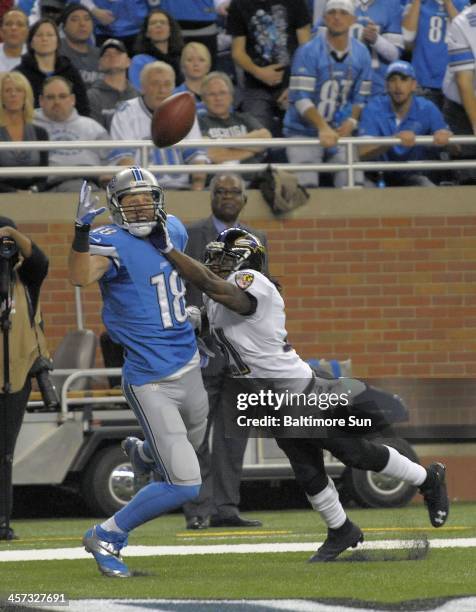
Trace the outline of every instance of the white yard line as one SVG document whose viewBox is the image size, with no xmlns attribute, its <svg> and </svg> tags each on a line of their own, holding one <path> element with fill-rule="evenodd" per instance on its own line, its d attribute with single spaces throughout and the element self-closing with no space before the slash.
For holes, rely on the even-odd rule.
<svg viewBox="0 0 476 612">
<path fill-rule="evenodd" d="M 267 553 L 312 552 L 321 544 L 320 542 L 308 543 L 268 543 L 246 544 L 201 545 L 179 546 L 130 546 L 124 549 L 124 556 L 129 557 L 198 555 L 215 554 L 244 554 Z M 13 561 L 23 561 L 91 559 L 91 555 L 85 552 L 81 547 L 68 548 L 9 550 L 0 551 L 0 562 Z M 391 550 L 411 548 L 420 544 L 421 540 L 408 539 L 410 540 L 378 540 L 366 542 L 359 546 L 359 550 Z M 471 548 L 476 547 L 476 538 L 442 538 L 442 539 L 428 539 L 430 548 L 434 549 L 449 548 Z"/>
</svg>

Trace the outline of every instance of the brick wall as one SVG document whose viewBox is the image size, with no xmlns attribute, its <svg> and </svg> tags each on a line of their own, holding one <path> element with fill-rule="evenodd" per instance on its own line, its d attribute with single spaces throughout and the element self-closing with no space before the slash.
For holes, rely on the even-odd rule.
<svg viewBox="0 0 476 612">
<path fill-rule="evenodd" d="M 268 232 L 271 272 L 282 281 L 287 307 L 287 324 L 290 340 L 304 358 L 316 357 L 353 358 L 355 375 L 372 378 L 398 376 L 424 377 L 473 376 L 476 372 L 476 217 L 472 214 L 474 188 L 449 188 L 346 192 L 327 190 L 314 191 L 312 203 L 295 212 L 292 218 L 280 220 L 273 219 L 259 197 L 253 193 L 244 219 Z M 73 196 L 23 201 L 20 207 L 10 196 L 7 204 L 0 200 L 0 211 L 16 218 L 21 229 L 37 241 L 50 257 L 50 273 L 41 294 L 49 345 L 53 351 L 67 331 L 76 326 L 74 292 L 67 279 L 67 256 L 72 234 L 70 221 L 75 207 Z M 208 194 L 177 194 L 169 197 L 169 208 L 187 222 L 204 216 L 209 212 Z M 95 286 L 82 291 L 85 325 L 97 332 L 101 331 L 99 291 Z"/>
</svg>

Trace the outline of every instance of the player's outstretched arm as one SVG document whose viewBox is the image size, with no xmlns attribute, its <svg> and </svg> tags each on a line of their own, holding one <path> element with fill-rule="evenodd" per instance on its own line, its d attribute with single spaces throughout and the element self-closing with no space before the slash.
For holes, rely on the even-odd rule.
<svg viewBox="0 0 476 612">
<path fill-rule="evenodd" d="M 195 286 L 215 301 L 240 314 L 249 314 L 254 306 L 249 296 L 243 291 L 215 274 L 202 264 L 179 251 L 173 249 L 166 254 L 169 260 L 179 272 L 180 276 Z"/>
<path fill-rule="evenodd" d="M 149 239 L 156 249 L 164 255 L 173 265 L 179 273 L 181 277 L 191 283 L 215 301 L 240 314 L 250 314 L 255 310 L 256 306 L 251 297 L 235 286 L 216 275 L 204 265 L 175 249 L 170 237 L 165 220 L 159 220 L 155 229 L 150 235 Z"/>
<path fill-rule="evenodd" d="M 88 285 L 102 277 L 109 267 L 109 261 L 106 257 L 98 256 L 91 256 L 89 252 L 89 233 L 91 225 L 95 217 L 105 211 L 104 207 L 97 209 L 93 208 L 97 203 L 97 198 L 91 198 L 91 187 L 84 180 L 80 193 L 76 218 L 75 223 L 75 232 L 73 241 L 69 256 L 69 280 L 73 285 L 82 286 Z"/>
</svg>

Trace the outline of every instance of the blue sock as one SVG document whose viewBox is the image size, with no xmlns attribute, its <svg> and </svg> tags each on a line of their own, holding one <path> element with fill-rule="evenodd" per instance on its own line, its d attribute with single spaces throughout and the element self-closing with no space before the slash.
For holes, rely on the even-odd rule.
<svg viewBox="0 0 476 612">
<path fill-rule="evenodd" d="M 180 506 L 198 496 L 200 489 L 200 485 L 194 485 L 188 486 L 176 485 L 164 482 L 152 482 L 140 490 L 127 505 L 115 514 L 114 518 L 118 527 L 125 532 L 129 532 L 136 527 L 156 517 Z"/>
<path fill-rule="evenodd" d="M 126 546 L 127 544 L 128 537 L 126 533 L 122 534 L 117 533 L 112 531 L 107 531 L 97 524 L 96 529 L 96 533 L 100 539 L 105 541 L 110 542 L 121 545 L 121 547 Z"/>
</svg>

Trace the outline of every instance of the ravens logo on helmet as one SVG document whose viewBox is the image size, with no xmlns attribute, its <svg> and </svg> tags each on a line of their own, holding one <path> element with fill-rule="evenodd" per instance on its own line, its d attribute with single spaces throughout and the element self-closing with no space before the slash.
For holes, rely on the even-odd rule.
<svg viewBox="0 0 476 612">
<path fill-rule="evenodd" d="M 226 277 L 232 272 L 242 269 L 252 269 L 260 272 L 264 269 L 265 255 L 265 249 L 258 238 L 249 232 L 241 228 L 229 228 L 220 233 L 215 241 L 209 243 L 206 247 L 204 264 L 219 276 Z"/>
</svg>

